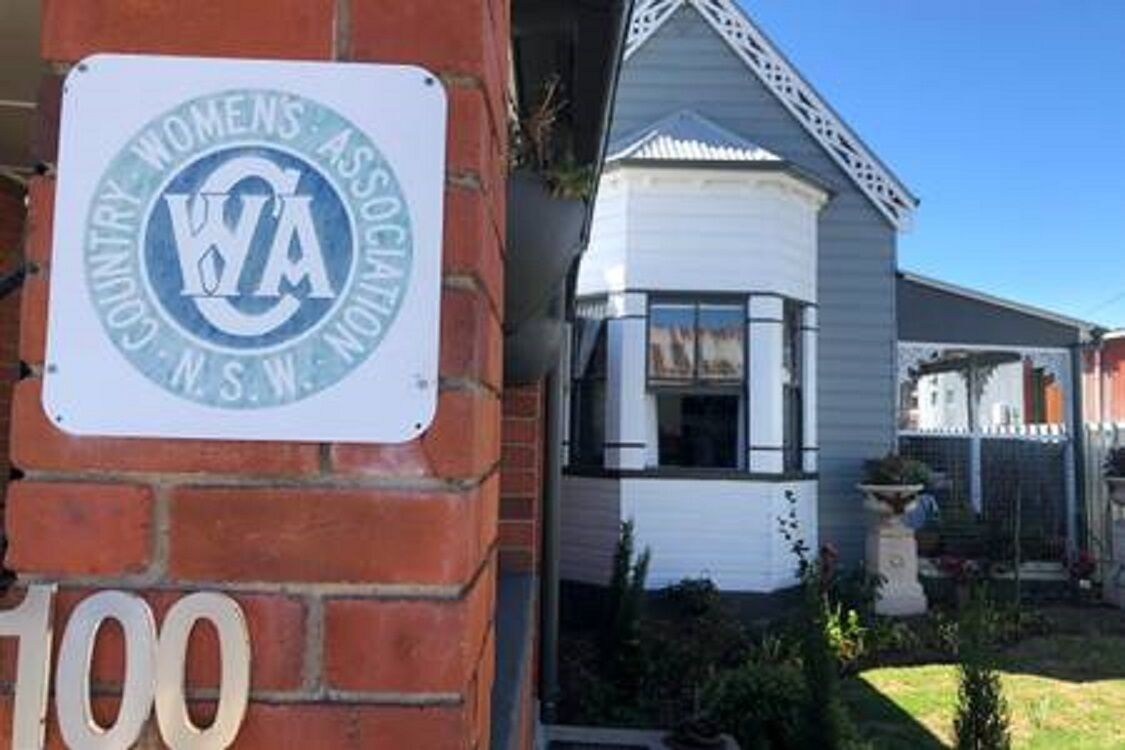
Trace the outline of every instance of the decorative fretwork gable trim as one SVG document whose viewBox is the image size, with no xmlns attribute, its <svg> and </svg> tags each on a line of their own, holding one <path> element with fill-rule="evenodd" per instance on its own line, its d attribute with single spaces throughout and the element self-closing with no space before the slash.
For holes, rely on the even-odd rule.
<svg viewBox="0 0 1125 750">
<path fill-rule="evenodd" d="M 695 8 L 767 87 L 830 155 L 897 229 L 909 228 L 917 201 L 883 164 L 870 153 L 862 143 L 752 22 L 733 0 L 637 0 L 631 21 L 626 46 L 626 60 L 635 53 L 681 6 L 689 5 Z"/>
</svg>

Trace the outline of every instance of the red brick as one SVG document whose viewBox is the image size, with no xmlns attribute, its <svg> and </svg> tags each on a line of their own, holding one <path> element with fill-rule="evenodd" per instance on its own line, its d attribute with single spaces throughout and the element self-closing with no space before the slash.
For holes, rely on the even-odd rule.
<svg viewBox="0 0 1125 750">
<path fill-rule="evenodd" d="M 534 551 L 523 549 L 506 549 L 502 548 L 498 552 L 499 566 L 501 570 L 512 572 L 533 572 L 536 568 L 536 559 Z"/>
<path fill-rule="evenodd" d="M 6 267 L 13 265 L 11 261 L 19 255 L 18 251 L 22 238 L 26 212 L 22 192 L 3 183 L 0 187 L 0 259 Z"/>
<path fill-rule="evenodd" d="M 535 470 L 539 467 L 537 447 L 533 445 L 509 443 L 505 441 L 502 445 L 501 464 L 504 469 L 514 469 Z"/>
<path fill-rule="evenodd" d="M 409 2 L 371 2 L 353 3 L 351 9 L 351 55 L 353 59 L 422 65 L 434 72 L 470 77 L 480 81 L 487 94 L 490 116 L 499 143 L 506 137 L 505 101 L 508 75 L 507 50 L 508 28 L 495 25 L 484 0 L 413 0 Z M 425 44 L 418 44 L 418 39 L 425 39 Z"/>
<path fill-rule="evenodd" d="M 421 706 L 294 704 L 271 704 L 251 703 L 233 750 L 278 750 L 282 749 L 367 750 L 385 748 L 389 750 L 467 750 L 465 738 L 469 729 L 462 706 Z"/>
<path fill-rule="evenodd" d="M 494 633 L 490 633 L 487 639 L 478 664 L 478 672 L 475 682 L 476 692 L 474 698 L 474 725 L 476 729 L 476 739 L 478 747 L 487 747 L 490 729 L 491 717 L 491 691 L 495 675 L 495 655 L 496 642 Z M 525 678 L 525 682 L 531 682 L 529 671 Z"/>
<path fill-rule="evenodd" d="M 444 259 L 443 268 L 446 274 L 470 275 L 476 278 L 488 294 L 495 309 L 502 310 L 504 293 L 503 286 L 504 263 L 498 228 L 492 224 L 487 201 L 479 191 L 459 188 L 449 188 L 446 192 L 444 231 Z"/>
<path fill-rule="evenodd" d="M 237 602 L 245 615 L 251 643 L 251 686 L 257 690 L 293 690 L 302 686 L 305 638 L 305 608 L 301 600 L 283 595 L 255 594 L 228 594 Z M 200 626 L 193 629 L 190 639 L 185 683 L 189 691 L 217 688 L 220 682 L 218 641 L 212 628 Z M 124 671 L 124 653 L 120 627 L 103 627 L 99 633 L 91 664 L 92 682 L 105 688 L 120 689 Z M 56 634 L 62 633 L 75 607 L 82 601 L 97 592 L 91 589 L 63 589 L 55 596 L 54 629 Z M 171 606 L 192 591 L 143 590 L 130 592 L 143 597 L 152 608 L 159 627 Z M 2 638 L 0 653 L 0 685 L 10 686 L 15 676 L 15 642 Z M 22 598 L 22 591 L 9 594 L 0 605 L 6 609 L 16 606 Z M 54 641 L 55 663 L 61 638 L 57 634 Z"/>
<path fill-rule="evenodd" d="M 539 478 L 537 472 L 514 470 L 502 470 L 501 475 L 501 492 L 504 497 L 515 496 L 533 497 L 538 496 L 541 489 Z"/>
<path fill-rule="evenodd" d="M 500 503 L 500 521 L 517 520 L 530 520 L 535 518 L 536 514 L 536 510 L 537 498 L 527 497 L 502 497 Z"/>
<path fill-rule="evenodd" d="M 490 566 L 462 599 L 450 601 L 419 600 L 337 599 L 325 602 L 324 667 L 326 681 L 331 688 L 354 691 L 415 692 L 464 692 L 490 626 L 494 592 L 494 575 Z"/>
<path fill-rule="evenodd" d="M 42 8 L 41 55 L 46 60 L 75 61 L 94 52 L 123 52 L 304 59 L 331 58 L 333 50 L 335 0 L 271 0 L 267 8 L 258 0 L 196 0 L 192 2 L 165 2 L 158 0 L 44 0 Z"/>
<path fill-rule="evenodd" d="M 517 418 L 511 418 L 505 415 L 502 425 L 502 440 L 504 444 L 531 443 L 539 440 L 539 431 L 541 423 L 537 419 Z"/>
<path fill-rule="evenodd" d="M 351 4 L 350 53 L 352 59 L 419 64 L 435 72 L 473 76 L 481 80 L 492 98 L 500 98 L 505 90 L 508 74 L 505 51 L 509 35 L 503 27 L 499 36 L 484 0 L 411 0 L 411 2 L 361 2 Z M 501 99 L 501 110 L 497 112 L 496 121 L 503 122 Z"/>
<path fill-rule="evenodd" d="M 470 172 L 477 175 L 488 192 L 497 191 L 504 176 L 499 169 L 502 159 L 503 143 L 496 138 L 482 89 L 472 87 L 452 86 L 447 88 L 449 104 L 448 145 L 447 153 L 448 170 L 458 172 Z"/>
<path fill-rule="evenodd" d="M 499 321 L 494 316 L 487 299 L 482 295 L 470 290 L 456 288 L 443 290 L 441 325 L 441 375 L 446 378 L 460 378 L 480 381 L 498 390 L 502 383 L 502 353 L 503 339 Z"/>
<path fill-rule="evenodd" d="M 23 573 L 88 575 L 118 575 L 143 571 L 151 560 L 153 535 L 153 496 L 150 488 L 134 485 L 51 483 L 23 481 L 10 484 L 6 501 L 6 526 L 9 545 L 6 564 Z"/>
<path fill-rule="evenodd" d="M 499 543 L 502 548 L 524 548 L 529 549 L 535 546 L 535 535 L 536 529 L 534 523 L 530 521 L 519 521 L 504 519 L 499 523 Z"/>
<path fill-rule="evenodd" d="M 506 417 L 539 418 L 542 396 L 538 386 L 526 386 L 517 388 L 510 388 L 505 390 L 503 400 L 503 415 Z"/>
<path fill-rule="evenodd" d="M 40 399 L 41 380 L 29 379 L 17 383 L 14 394 L 11 448 L 13 464 L 22 469 L 75 471 L 86 470 L 103 471 L 116 470 L 146 472 L 191 473 L 237 473 L 257 475 L 305 475 L 319 472 L 319 447 L 313 444 L 186 440 L 164 440 L 80 437 L 59 430 L 45 418 Z"/>
<path fill-rule="evenodd" d="M 20 328 L 18 334 L 18 357 L 29 364 L 42 364 L 45 358 L 48 305 L 48 271 L 44 268 L 38 272 L 29 274 L 25 279 L 20 296 Z"/>
<path fill-rule="evenodd" d="M 25 248 L 26 260 L 39 265 L 46 265 L 50 260 L 52 242 L 55 187 L 55 179 L 51 177 L 35 177 L 30 180 L 28 196 L 27 229 Z"/>
<path fill-rule="evenodd" d="M 173 492 L 170 526 L 170 575 L 176 580 L 306 581 L 453 584 L 465 581 L 479 564 L 484 544 L 481 517 L 483 492 L 495 490 L 487 485 L 468 492 L 411 492 L 373 489 L 179 488 Z"/>
<path fill-rule="evenodd" d="M 339 473 L 375 476 L 439 477 L 453 479 L 470 479 L 484 477 L 496 466 L 499 456 L 499 401 L 493 394 L 484 391 L 455 390 L 441 392 L 435 421 L 420 439 L 403 444 L 334 444 L 330 452 L 333 469 Z"/>
</svg>

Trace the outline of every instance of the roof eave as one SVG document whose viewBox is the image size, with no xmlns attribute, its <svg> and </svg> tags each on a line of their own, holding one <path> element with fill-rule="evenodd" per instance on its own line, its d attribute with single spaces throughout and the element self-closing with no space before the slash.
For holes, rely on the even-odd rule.
<svg viewBox="0 0 1125 750">
<path fill-rule="evenodd" d="M 636 158 L 629 157 L 614 160 L 606 163 L 604 171 L 608 172 L 625 167 L 633 167 L 650 169 L 679 170 L 689 169 L 726 172 L 769 172 L 787 175 L 824 194 L 826 201 L 834 197 L 838 192 L 826 182 L 810 172 L 784 160 L 739 161 L 735 160 L 683 160 Z"/>
</svg>

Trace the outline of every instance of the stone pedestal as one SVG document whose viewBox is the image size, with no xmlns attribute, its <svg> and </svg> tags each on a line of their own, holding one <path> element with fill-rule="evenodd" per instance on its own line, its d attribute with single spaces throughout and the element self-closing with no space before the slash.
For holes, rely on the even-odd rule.
<svg viewBox="0 0 1125 750">
<path fill-rule="evenodd" d="M 927 609 L 927 600 L 918 578 L 917 548 L 913 530 L 902 524 L 902 514 L 883 515 L 869 528 L 866 543 L 866 564 L 869 572 L 881 575 L 885 580 L 879 591 L 875 607 L 876 614 L 891 616 L 906 616 L 924 614 Z"/>
<path fill-rule="evenodd" d="M 1113 523 L 1112 537 L 1112 563 L 1105 569 L 1103 585 L 1103 598 L 1108 602 L 1120 608 L 1125 609 L 1125 518 L 1116 518 Z"/>
</svg>

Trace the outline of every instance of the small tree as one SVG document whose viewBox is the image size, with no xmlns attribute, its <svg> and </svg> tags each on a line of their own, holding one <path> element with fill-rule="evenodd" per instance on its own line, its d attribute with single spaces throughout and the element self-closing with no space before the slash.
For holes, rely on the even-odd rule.
<svg viewBox="0 0 1125 750">
<path fill-rule="evenodd" d="M 1009 750 L 1011 746 L 1009 725 L 1010 719 L 1007 703 L 1003 695 L 999 674 L 994 668 L 988 649 L 985 621 L 988 603 L 982 589 L 974 592 L 970 605 L 962 618 L 960 630 L 959 654 L 960 658 L 959 673 L 960 683 L 954 729 L 957 750 Z"/>
<path fill-rule="evenodd" d="M 608 612 L 600 643 L 603 663 L 609 666 L 611 674 L 619 684 L 632 687 L 639 675 L 640 645 L 640 617 L 645 585 L 651 552 L 646 548 L 634 561 L 634 534 L 632 521 L 623 522 L 615 551 L 611 578 L 608 595 Z"/>
</svg>

